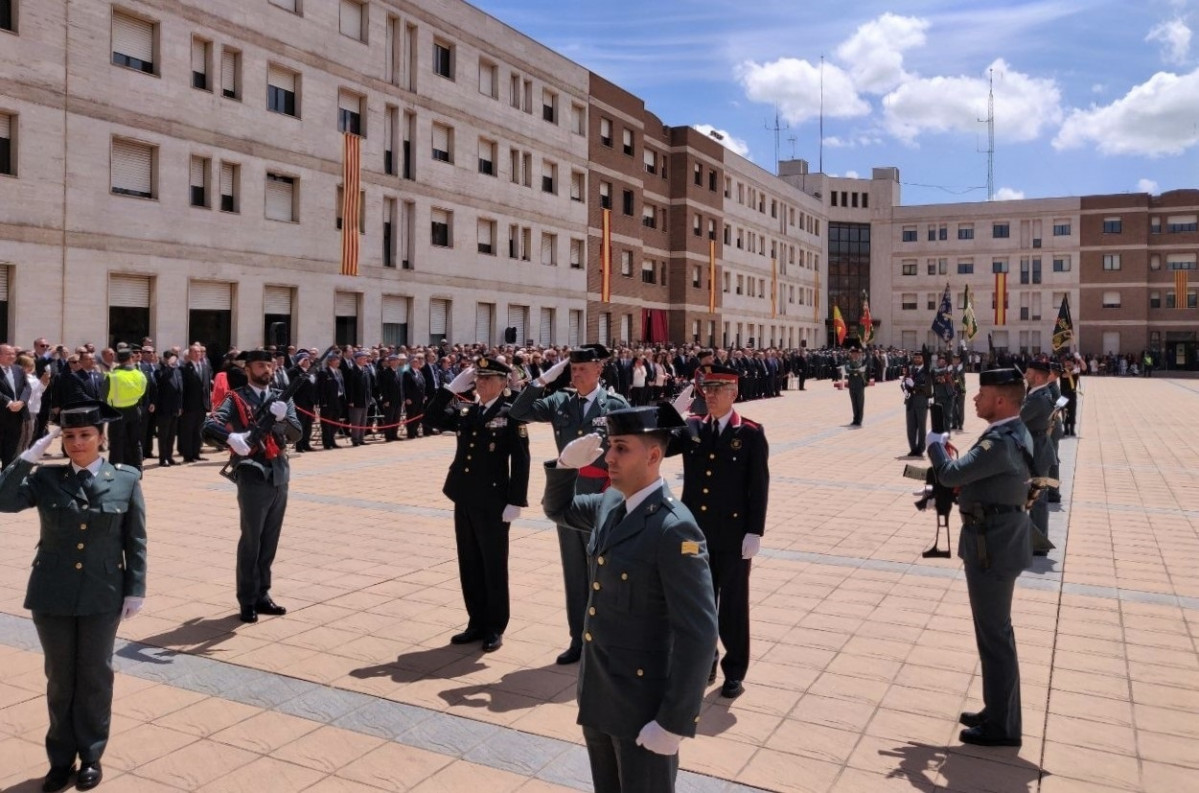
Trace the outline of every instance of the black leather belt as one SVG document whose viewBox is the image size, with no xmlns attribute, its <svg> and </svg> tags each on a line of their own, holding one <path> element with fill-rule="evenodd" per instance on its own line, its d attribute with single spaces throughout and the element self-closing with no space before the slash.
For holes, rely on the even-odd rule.
<svg viewBox="0 0 1199 793">
<path fill-rule="evenodd" d="M 964 504 L 960 505 L 960 509 L 963 514 L 970 515 L 992 515 L 1011 514 L 1025 511 L 1023 505 L 985 504 L 977 503 L 975 504 Z"/>
</svg>

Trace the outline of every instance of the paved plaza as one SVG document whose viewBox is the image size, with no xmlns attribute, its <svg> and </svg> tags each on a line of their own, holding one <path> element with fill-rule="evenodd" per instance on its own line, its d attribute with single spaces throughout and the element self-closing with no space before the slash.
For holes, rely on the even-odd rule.
<svg viewBox="0 0 1199 793">
<path fill-rule="evenodd" d="M 1023 677 L 1025 739 L 1022 749 L 965 747 L 957 741 L 957 713 L 980 706 L 980 677 L 960 561 L 920 558 L 932 538 L 933 516 L 913 509 L 913 481 L 901 477 L 907 445 L 899 384 L 868 388 L 864 428 L 849 428 L 849 397 L 826 382 L 738 408 L 765 425 L 771 444 L 771 500 L 764 543 L 752 577 L 753 656 L 743 697 L 729 703 L 710 685 L 697 739 L 682 742 L 680 791 L 961 791 L 1073 793 L 1188 791 L 1199 787 L 1199 380 L 1085 379 L 1078 437 L 1062 440 L 1063 503 L 1051 513 L 1051 537 L 1059 548 L 1021 578 L 1013 608 Z M 537 791 L 591 790 L 573 696 L 577 667 L 555 667 L 554 658 L 567 644 L 556 534 L 537 506 L 545 481 L 537 462 L 554 457 L 549 425 L 534 425 L 531 506 L 511 529 L 512 621 L 499 653 L 448 644 L 466 622 L 458 586 L 450 503 L 439 492 L 453 449 L 452 435 L 294 456 L 291 495 L 272 595 L 291 612 L 246 626 L 237 621 L 233 585 L 238 506 L 214 452 L 207 463 L 145 472 L 150 564 L 147 608 L 120 628 L 114 721 L 102 790 L 139 791 Z M 0 790 L 36 791 L 47 766 L 41 742 L 47 723 L 40 647 L 22 600 L 37 533 L 35 512 L 4 516 L 0 536 Z M 674 457 L 663 470 L 679 494 L 681 463 Z M 959 444 L 968 446 L 984 425 L 972 417 Z"/>
</svg>

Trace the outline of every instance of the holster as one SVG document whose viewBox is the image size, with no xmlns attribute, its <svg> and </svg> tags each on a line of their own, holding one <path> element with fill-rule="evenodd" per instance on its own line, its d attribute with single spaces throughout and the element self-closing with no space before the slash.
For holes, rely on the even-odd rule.
<svg viewBox="0 0 1199 793">
<path fill-rule="evenodd" d="M 976 538 L 976 563 L 985 570 L 990 568 L 990 559 L 986 544 L 985 532 L 986 528 L 986 518 L 981 510 L 974 510 L 960 509 L 963 521 L 963 529 L 970 529 Z"/>
</svg>

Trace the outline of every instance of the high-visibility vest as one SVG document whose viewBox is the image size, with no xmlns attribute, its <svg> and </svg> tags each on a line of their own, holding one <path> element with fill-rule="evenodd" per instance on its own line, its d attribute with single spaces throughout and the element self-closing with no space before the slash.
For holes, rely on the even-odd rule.
<svg viewBox="0 0 1199 793">
<path fill-rule="evenodd" d="M 136 369 L 128 369 L 121 367 L 108 372 L 109 387 L 107 401 L 111 406 L 119 409 L 136 406 L 146 391 L 147 383 L 144 373 Z"/>
</svg>

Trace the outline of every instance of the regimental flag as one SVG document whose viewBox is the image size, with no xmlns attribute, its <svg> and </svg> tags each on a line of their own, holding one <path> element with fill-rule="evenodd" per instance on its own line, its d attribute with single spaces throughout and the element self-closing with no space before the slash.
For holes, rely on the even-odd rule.
<svg viewBox="0 0 1199 793">
<path fill-rule="evenodd" d="M 952 317 L 952 301 L 949 284 L 947 282 L 937 314 L 932 323 L 931 328 L 944 342 L 951 343 L 954 337 L 954 325 Z"/>
<path fill-rule="evenodd" d="M 715 240 L 709 240 L 709 282 L 708 313 L 715 313 L 716 309 L 716 265 L 715 244 Z"/>
<path fill-rule="evenodd" d="M 1003 327 L 1006 323 L 1006 312 L 1007 306 L 1006 273 L 1001 272 L 995 274 L 995 295 L 994 300 L 995 320 L 994 325 Z"/>
<path fill-rule="evenodd" d="M 771 315 L 773 319 L 777 316 L 777 293 L 778 289 L 777 272 L 777 260 L 772 258 L 771 263 L 772 268 L 771 287 Z"/>
<path fill-rule="evenodd" d="M 862 291 L 862 307 L 859 322 L 859 337 L 863 345 L 867 345 L 871 343 L 873 338 L 873 325 L 872 316 L 870 311 L 867 292 Z"/>
<path fill-rule="evenodd" d="M 1055 352 L 1070 345 L 1074 339 L 1074 334 L 1068 299 L 1068 295 L 1064 295 L 1059 310 L 1052 338 L 1052 348 Z"/>
<path fill-rule="evenodd" d="M 347 131 L 343 136 L 343 171 L 341 249 L 341 259 L 340 274 L 358 276 L 360 214 L 362 210 L 361 203 L 361 137 Z"/>
<path fill-rule="evenodd" d="M 847 326 L 839 310 L 838 306 L 834 303 L 833 316 L 833 325 L 835 336 L 837 346 L 841 346 L 847 334 Z"/>
<path fill-rule="evenodd" d="M 1188 277 L 1188 271 L 1184 269 L 1175 270 L 1175 309 L 1185 309 L 1187 305 Z"/>
<path fill-rule="evenodd" d="M 611 225 L 611 210 L 604 208 L 602 212 L 602 224 L 600 254 L 600 263 L 601 283 L 600 287 L 601 301 L 606 303 L 611 302 Z"/>
<path fill-rule="evenodd" d="M 978 325 L 975 317 L 971 293 L 968 284 L 965 289 L 964 299 L 963 324 L 963 334 L 967 340 L 972 340 L 978 334 Z"/>
</svg>

